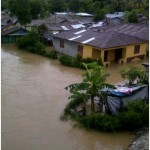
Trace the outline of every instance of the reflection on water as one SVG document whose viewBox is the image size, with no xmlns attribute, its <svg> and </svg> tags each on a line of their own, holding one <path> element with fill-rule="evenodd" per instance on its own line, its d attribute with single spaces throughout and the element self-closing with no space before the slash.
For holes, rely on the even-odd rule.
<svg viewBox="0 0 150 150">
<path fill-rule="evenodd" d="M 1 79 L 2 90 L 1 94 L 2 114 L 2 149 L 5 150 L 75 150 L 124 150 L 133 138 L 133 134 L 127 132 L 119 133 L 102 133 L 94 131 L 86 131 L 85 129 L 73 128 L 73 122 L 70 121 L 66 122 L 62 122 L 59 118 L 67 102 L 67 98 L 70 94 L 63 88 L 72 83 L 80 82 L 82 78 L 83 71 L 79 69 L 71 68 L 63 66 L 56 60 L 52 60 L 33 54 L 20 50 L 16 49 L 13 45 L 2 45 L 1 58 Z M 108 78 L 108 82 L 113 83 L 121 80 L 121 79 L 117 72 L 117 69 L 111 68 L 107 68 L 106 70 L 111 73 L 113 77 Z"/>
</svg>

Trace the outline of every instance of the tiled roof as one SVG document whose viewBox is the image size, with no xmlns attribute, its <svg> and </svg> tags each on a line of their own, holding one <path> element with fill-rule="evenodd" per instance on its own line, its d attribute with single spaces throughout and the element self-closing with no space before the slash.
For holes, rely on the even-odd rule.
<svg viewBox="0 0 150 150">
<path fill-rule="evenodd" d="M 100 48 L 105 48 L 103 49 L 117 47 L 122 46 L 134 44 L 138 44 L 148 42 L 146 39 L 142 39 L 142 37 L 139 38 L 135 36 L 134 35 L 133 33 L 127 34 L 126 32 L 124 33 L 119 32 L 121 31 L 120 29 L 118 33 L 118 31 L 112 30 L 101 31 L 85 30 L 85 28 L 83 33 L 83 29 L 78 29 L 80 30 L 66 31 L 59 34 L 55 35 L 55 37 L 64 39 L 80 43 L 89 45 Z M 141 34 L 141 31 L 145 30 L 140 28 L 141 29 L 136 31 L 136 35 Z M 123 29 L 125 27 L 123 26 L 122 26 Z M 121 29 L 121 26 L 119 26 L 120 27 Z M 138 32 L 139 30 L 139 34 Z M 135 30 L 134 31 L 135 33 Z M 79 34 L 76 34 L 77 33 Z"/>
</svg>

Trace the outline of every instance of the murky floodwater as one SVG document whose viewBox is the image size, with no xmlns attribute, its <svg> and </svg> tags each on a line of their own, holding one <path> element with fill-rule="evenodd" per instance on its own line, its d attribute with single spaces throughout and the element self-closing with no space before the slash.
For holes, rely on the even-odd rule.
<svg viewBox="0 0 150 150">
<path fill-rule="evenodd" d="M 74 68 L 70 68 L 60 65 L 58 61 L 51 60 L 43 57 L 20 50 L 16 49 L 13 45 L 2 45 L 1 54 L 1 102 L 2 108 L 1 112 L 2 120 L 2 150 L 121 150 L 125 149 L 133 138 L 133 134 L 127 132 L 119 133 L 102 133 L 94 131 L 87 131 L 83 129 L 75 128 L 73 127 L 73 123 L 69 121 L 67 122 L 62 122 L 59 118 L 67 102 L 67 98 L 69 95 L 68 91 L 64 90 L 64 87 L 72 83 L 81 81 L 83 71 Z M 114 77 L 108 79 L 111 82 L 121 81 L 120 76 L 116 73 Z M 107 71 L 112 71 L 110 67 Z"/>
</svg>

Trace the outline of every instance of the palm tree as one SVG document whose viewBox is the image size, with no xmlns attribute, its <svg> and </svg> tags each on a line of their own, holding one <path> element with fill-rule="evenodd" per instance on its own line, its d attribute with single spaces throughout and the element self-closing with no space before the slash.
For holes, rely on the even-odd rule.
<svg viewBox="0 0 150 150">
<path fill-rule="evenodd" d="M 73 106 L 71 106 L 73 110 L 76 106 L 78 106 L 82 104 L 83 104 L 83 115 L 86 115 L 87 111 L 86 110 L 86 104 L 89 98 L 89 94 L 88 96 L 87 93 L 84 91 L 75 91 L 71 92 L 72 95 L 67 99 L 71 100 L 71 103 L 69 103 Z"/>
<path fill-rule="evenodd" d="M 102 89 L 106 87 L 113 88 L 115 87 L 109 84 L 105 83 L 108 76 L 110 76 L 110 74 L 106 74 L 103 67 L 98 65 L 96 64 L 98 63 L 93 63 L 88 65 L 87 64 L 83 64 L 85 67 L 87 71 L 85 72 L 83 80 L 84 82 L 89 83 L 89 86 L 87 90 L 87 93 L 89 93 L 91 97 L 91 111 L 94 112 L 95 112 L 94 98 L 97 96 L 97 98 L 98 96 L 104 105 L 105 101 L 102 91 Z M 92 69 L 89 69 L 90 68 Z"/>
<path fill-rule="evenodd" d="M 100 97 L 101 100 L 104 105 L 105 101 L 105 100 L 102 93 L 102 89 L 105 87 L 113 88 L 115 86 L 113 86 L 109 84 L 105 83 L 107 78 L 109 75 L 110 74 L 106 74 L 102 66 L 97 65 L 97 63 L 93 63 L 87 64 L 83 63 L 86 69 L 86 71 L 83 76 L 83 82 L 69 85 L 66 89 L 70 89 L 70 92 L 79 91 L 87 91 L 84 93 L 90 97 L 91 103 L 91 111 L 92 113 L 95 112 L 95 108 L 94 99 L 96 96 Z"/>
</svg>

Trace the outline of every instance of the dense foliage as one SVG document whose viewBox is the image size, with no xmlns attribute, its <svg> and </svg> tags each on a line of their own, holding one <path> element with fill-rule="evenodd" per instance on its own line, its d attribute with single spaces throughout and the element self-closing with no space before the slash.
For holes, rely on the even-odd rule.
<svg viewBox="0 0 150 150">
<path fill-rule="evenodd" d="M 135 66 L 129 66 L 128 68 L 124 68 L 120 70 L 120 72 L 121 76 L 125 79 L 128 79 L 129 80 L 129 84 L 132 84 L 130 85 L 134 84 L 135 81 L 137 85 L 137 83 L 140 84 L 147 84 L 148 86 L 149 82 L 149 76 L 147 72 L 143 68 Z"/>
<path fill-rule="evenodd" d="M 60 55 L 59 60 L 61 63 L 62 64 L 66 66 L 73 67 L 82 68 L 80 69 L 85 69 L 85 66 L 84 68 L 83 63 L 89 63 L 96 62 L 101 66 L 103 66 L 101 59 L 96 59 L 98 60 L 94 59 L 88 58 L 81 59 L 83 58 L 79 56 L 81 55 L 77 55 L 77 57 L 75 58 L 65 55 L 62 56 L 61 57 Z"/>
<path fill-rule="evenodd" d="M 84 67 L 85 65 L 86 70 L 84 74 L 83 75 L 83 81 L 80 83 L 74 83 L 66 87 L 66 89 L 70 91 L 70 94 L 69 101 L 64 110 L 64 114 L 62 115 L 61 119 L 65 119 L 70 118 L 75 120 L 79 122 L 79 124 L 80 124 L 86 128 L 96 129 L 97 130 L 110 132 L 117 131 L 134 131 L 139 129 L 143 127 L 148 127 L 149 123 L 149 105 L 147 101 L 137 100 L 135 99 L 134 101 L 130 102 L 123 107 L 118 111 L 117 115 L 112 115 L 109 109 L 109 107 L 107 107 L 107 113 L 105 110 L 103 106 L 106 106 L 107 102 L 106 100 L 106 96 L 103 91 L 104 88 L 113 88 L 113 86 L 109 84 L 105 83 L 107 78 L 110 75 L 106 73 L 105 72 L 101 66 L 100 66 L 95 62 L 95 63 L 83 64 Z M 141 77 L 146 71 L 141 70 L 141 68 L 133 67 L 131 67 L 130 70 L 125 71 L 125 69 L 122 73 L 122 75 L 128 78 L 133 82 L 133 80 L 138 78 L 141 83 Z M 99 104 L 97 112 L 95 110 L 95 98 L 99 98 Z"/>
<path fill-rule="evenodd" d="M 121 1 L 115 0 L 65 0 L 6 0 L 2 0 L 2 9 L 9 9 L 12 14 L 12 15 L 16 15 L 18 17 L 19 21 L 22 25 L 25 25 L 31 21 L 31 19 L 41 18 L 45 17 L 49 15 L 49 13 L 59 12 L 66 11 L 79 12 L 83 12 L 92 13 L 94 16 L 94 20 L 96 21 L 104 18 L 104 14 L 107 13 L 119 12 L 121 11 L 125 12 L 129 12 L 128 21 L 135 22 L 137 22 L 135 15 L 135 13 L 141 13 L 148 17 L 149 15 L 149 1 L 147 0 L 119 0 Z"/>
<path fill-rule="evenodd" d="M 46 56 L 52 59 L 57 59 L 58 58 L 57 51 L 53 50 L 52 50 L 46 54 Z"/>
<path fill-rule="evenodd" d="M 70 101 L 66 107 L 65 112 L 66 114 L 69 111 L 71 115 L 71 109 L 75 110 L 76 108 L 74 107 L 81 105 L 79 104 L 83 105 L 82 110 L 83 108 L 83 114 L 87 115 L 86 107 L 87 109 L 87 103 L 90 99 L 90 104 L 91 110 L 90 108 L 90 113 L 94 113 L 95 111 L 95 104 L 94 99 L 97 97 L 101 99 L 102 105 L 106 104 L 105 103 L 105 99 L 103 94 L 101 91 L 104 87 L 113 88 L 113 86 L 109 84 L 105 83 L 107 78 L 110 75 L 106 73 L 105 74 L 104 68 L 101 66 L 96 63 L 98 62 L 96 62 L 87 64 L 83 63 L 83 65 L 86 69 L 85 73 L 83 75 L 83 81 L 80 83 L 75 83 L 70 85 L 65 88 L 70 91 L 71 96 L 69 98 Z M 67 109 L 67 112 L 66 111 Z"/>
<path fill-rule="evenodd" d="M 124 111 L 120 112 L 115 116 L 110 115 L 106 114 L 95 113 L 90 115 L 79 117 L 76 115 L 72 113 L 71 116 L 83 126 L 86 128 L 91 129 L 108 132 L 125 131 L 135 131 L 143 127 L 148 127 L 149 125 L 149 104 L 145 103 L 147 102 L 142 101 L 138 100 L 140 101 L 135 101 L 131 103 L 129 103 L 126 107 L 125 105 Z"/>
<path fill-rule="evenodd" d="M 45 47 L 40 41 L 40 37 L 39 33 L 35 31 L 32 31 L 27 35 L 18 39 L 16 43 L 17 47 L 21 49 L 25 49 L 33 53 L 36 53 L 41 55 L 45 55 L 46 53 Z"/>
</svg>

